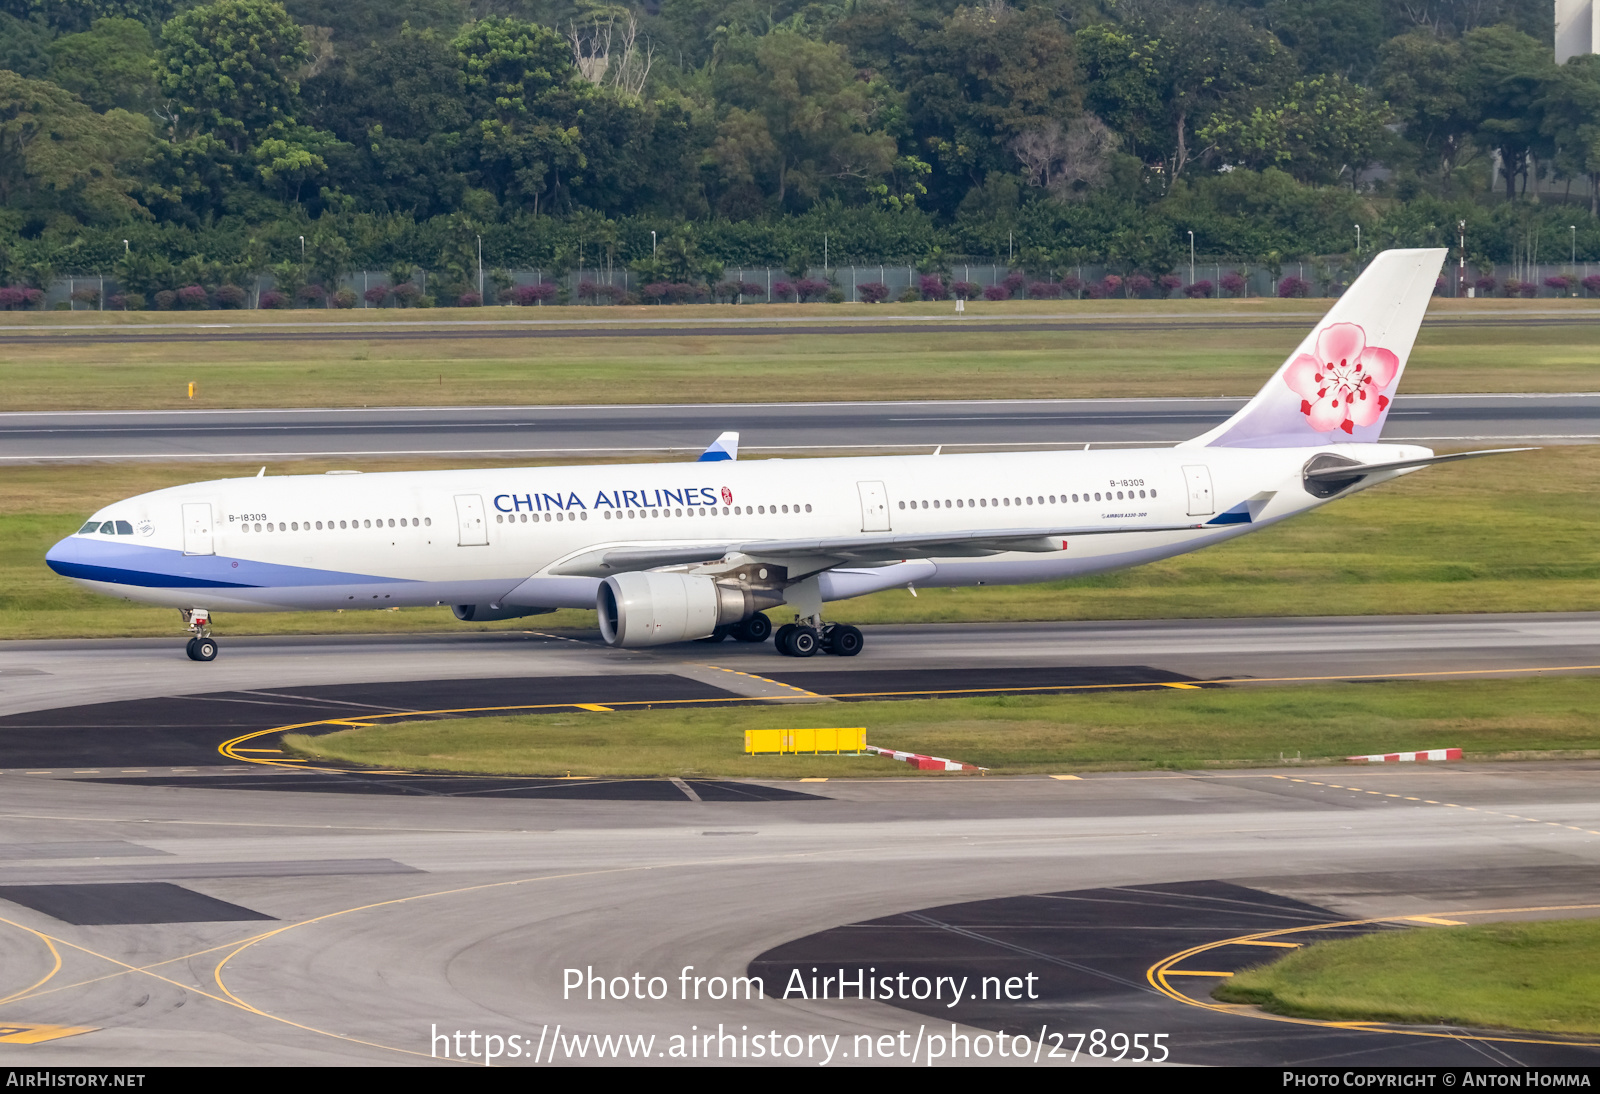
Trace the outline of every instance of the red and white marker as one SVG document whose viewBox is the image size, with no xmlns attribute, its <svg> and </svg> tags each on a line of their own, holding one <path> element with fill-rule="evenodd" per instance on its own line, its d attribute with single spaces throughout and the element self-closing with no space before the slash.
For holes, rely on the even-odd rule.
<svg viewBox="0 0 1600 1094">
<path fill-rule="evenodd" d="M 1461 748 L 1447 748 L 1430 750 L 1356 756 L 1350 756 L 1346 758 L 1349 763 L 1381 763 L 1443 761 L 1462 760 L 1462 752 Z"/>
<path fill-rule="evenodd" d="M 942 758 L 889 749 L 865 744 L 865 749 L 869 752 L 910 764 L 920 770 L 971 771 L 983 771 L 987 769 L 978 766 Z"/>
</svg>

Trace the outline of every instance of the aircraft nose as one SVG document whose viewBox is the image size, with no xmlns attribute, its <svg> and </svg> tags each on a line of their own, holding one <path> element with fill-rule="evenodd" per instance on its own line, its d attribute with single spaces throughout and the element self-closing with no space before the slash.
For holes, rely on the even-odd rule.
<svg viewBox="0 0 1600 1094">
<path fill-rule="evenodd" d="M 71 566 L 79 552 L 75 550 L 74 538 L 70 536 L 59 541 L 48 550 L 45 556 L 45 560 L 52 570 L 59 574 L 66 574 L 66 568 Z"/>
</svg>

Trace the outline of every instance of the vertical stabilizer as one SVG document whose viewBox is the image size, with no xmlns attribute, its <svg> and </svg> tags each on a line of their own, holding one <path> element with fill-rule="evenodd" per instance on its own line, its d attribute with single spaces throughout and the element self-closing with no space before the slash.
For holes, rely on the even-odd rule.
<svg viewBox="0 0 1600 1094">
<path fill-rule="evenodd" d="M 1378 440 L 1447 252 L 1441 248 L 1380 252 L 1252 401 L 1226 422 L 1182 447 L 1280 448 Z"/>
</svg>

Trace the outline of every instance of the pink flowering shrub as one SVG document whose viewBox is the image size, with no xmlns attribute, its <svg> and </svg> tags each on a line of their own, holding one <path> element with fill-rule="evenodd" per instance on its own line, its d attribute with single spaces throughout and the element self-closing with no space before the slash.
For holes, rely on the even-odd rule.
<svg viewBox="0 0 1600 1094">
<path fill-rule="evenodd" d="M 1102 290 L 1102 298 L 1114 297 L 1123 288 L 1124 280 L 1120 276 L 1113 274 L 1106 274 L 1099 285 Z"/>
<path fill-rule="evenodd" d="M 1069 275 L 1061 280 L 1061 287 L 1064 292 L 1071 294 L 1076 297 L 1081 293 L 1084 287 L 1084 283 L 1082 279 L 1074 275 Z"/>
<path fill-rule="evenodd" d="M 860 283 L 857 287 L 857 296 L 863 302 L 870 304 L 877 304 L 886 300 L 890 294 L 890 289 L 884 282 L 875 282 Z"/>
<path fill-rule="evenodd" d="M 1167 274 L 1157 278 L 1157 283 L 1161 289 L 1163 296 L 1170 296 L 1175 291 L 1182 287 L 1182 279 L 1174 274 Z"/>
<path fill-rule="evenodd" d="M 534 285 L 524 285 L 514 286 L 510 291 L 510 302 L 518 306 L 526 306 L 541 305 L 557 296 L 559 287 L 552 283 L 542 283 Z"/>
<path fill-rule="evenodd" d="M 1583 278 L 1582 284 L 1587 292 L 1595 294 L 1600 294 L 1600 273 Z"/>
<path fill-rule="evenodd" d="M 794 290 L 799 302 L 806 302 L 824 298 L 831 287 L 828 281 L 822 279 L 802 278 L 795 283 Z"/>
<path fill-rule="evenodd" d="M 983 295 L 984 299 L 990 301 L 1003 301 L 1009 299 L 1011 294 L 1009 289 L 1002 285 L 995 285 L 983 289 Z"/>
<path fill-rule="evenodd" d="M 1038 281 L 1027 284 L 1027 292 L 1030 299 L 1055 299 L 1060 296 L 1061 288 L 1058 284 L 1048 281 Z"/>
<path fill-rule="evenodd" d="M 1201 299 L 1211 297 L 1214 286 L 1210 280 L 1201 280 L 1184 287 L 1184 295 L 1192 299 Z"/>
<path fill-rule="evenodd" d="M 950 294 L 957 299 L 965 300 L 976 299 L 982 292 L 982 288 L 979 284 L 968 281 L 953 281 L 950 286 Z"/>
<path fill-rule="evenodd" d="M 239 309 L 244 307 L 248 300 L 248 296 L 245 290 L 238 286 L 230 284 L 219 285 L 213 295 L 217 307 L 225 309 Z"/>
<path fill-rule="evenodd" d="M 1231 272 L 1222 276 L 1220 280 L 1221 288 L 1233 296 L 1238 297 L 1243 295 L 1247 288 L 1247 280 L 1237 272 Z"/>
<path fill-rule="evenodd" d="M 1290 275 L 1281 280 L 1277 289 L 1278 298 L 1305 298 L 1311 295 L 1311 282 L 1297 276 Z"/>
<path fill-rule="evenodd" d="M 258 304 L 259 309 L 272 310 L 282 309 L 287 306 L 289 302 L 288 297 L 283 293 L 273 290 L 262 291 L 259 297 Z"/>
</svg>

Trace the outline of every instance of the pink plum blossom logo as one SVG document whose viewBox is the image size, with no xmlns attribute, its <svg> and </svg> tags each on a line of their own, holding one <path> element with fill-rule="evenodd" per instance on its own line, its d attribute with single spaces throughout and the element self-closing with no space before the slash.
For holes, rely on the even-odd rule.
<svg viewBox="0 0 1600 1094">
<path fill-rule="evenodd" d="M 1368 346 L 1363 328 L 1355 323 L 1333 323 L 1317 335 L 1315 356 L 1303 353 L 1294 359 L 1285 371 L 1285 381 L 1302 399 L 1300 409 L 1314 429 L 1322 433 L 1340 429 L 1351 434 L 1355 426 L 1367 426 L 1376 422 L 1391 400 L 1381 392 L 1394 382 L 1399 370 L 1399 358 L 1389 350 Z"/>
</svg>

